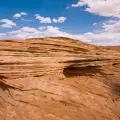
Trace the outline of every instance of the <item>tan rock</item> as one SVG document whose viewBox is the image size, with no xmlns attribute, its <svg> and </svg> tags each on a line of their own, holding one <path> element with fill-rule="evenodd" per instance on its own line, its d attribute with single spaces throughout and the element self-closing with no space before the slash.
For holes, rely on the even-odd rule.
<svg viewBox="0 0 120 120">
<path fill-rule="evenodd" d="M 0 120 L 120 120 L 120 47 L 104 47 L 92 45 L 87 44 L 77 40 L 73 40 L 68 38 L 57 37 L 55 38 L 30 39 L 24 40 L 1 40 L 0 43 Z"/>
</svg>

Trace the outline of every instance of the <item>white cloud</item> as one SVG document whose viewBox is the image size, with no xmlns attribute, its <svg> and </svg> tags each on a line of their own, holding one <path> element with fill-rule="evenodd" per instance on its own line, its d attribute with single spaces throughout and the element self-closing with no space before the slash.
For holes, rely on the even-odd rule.
<svg viewBox="0 0 120 120">
<path fill-rule="evenodd" d="M 83 40 L 85 42 L 92 43 L 100 45 L 120 45 L 120 41 L 119 37 L 120 39 L 120 34 L 118 33 L 114 33 L 110 32 L 112 33 L 108 32 L 110 33 L 107 32 L 97 33 L 98 34 L 94 33 L 78 34 L 72 34 L 65 32 L 61 31 L 58 27 L 48 26 L 46 27 L 40 27 L 39 30 L 41 31 L 37 32 L 40 34 L 37 34 L 37 36 L 36 35 L 36 34 L 31 35 L 31 37 L 47 37 L 51 37 L 49 36 L 55 37 L 59 36 L 72 38 L 74 39 Z"/>
<path fill-rule="evenodd" d="M 2 24 L 1 27 L 4 28 L 12 28 L 12 26 L 8 24 Z"/>
<path fill-rule="evenodd" d="M 13 18 L 20 18 L 21 16 L 22 15 L 18 13 L 14 15 Z"/>
<path fill-rule="evenodd" d="M 28 15 L 28 13 L 23 12 L 19 13 L 24 16 Z"/>
<path fill-rule="evenodd" d="M 16 22 L 15 24 L 12 20 L 7 19 L 4 19 L 0 20 L 0 22 L 5 23 L 1 25 L 0 24 L 1 27 L 6 28 L 11 28 L 16 26 Z"/>
<path fill-rule="evenodd" d="M 104 22 L 102 28 L 105 30 L 103 31 L 109 32 L 120 32 L 120 20 L 111 20 Z M 120 33 L 119 33 L 119 34 L 120 34 Z"/>
<path fill-rule="evenodd" d="M 89 42 L 92 43 L 100 45 L 120 45 L 120 38 L 119 40 L 120 36 L 120 33 L 116 32 L 117 33 L 110 32 L 112 33 L 108 32 L 110 33 L 106 32 L 102 32 L 104 33 L 97 33 L 99 34 L 92 33 L 84 34 L 85 38 L 91 41 Z"/>
<path fill-rule="evenodd" d="M 44 31 L 42 31 L 44 35 L 44 36 L 48 36 L 48 37 L 52 36 L 53 37 L 62 36 L 67 37 L 68 33 L 60 31 L 61 30 L 57 27 L 49 26 L 48 25 Z"/>
<path fill-rule="evenodd" d="M 29 38 L 29 36 L 36 34 L 37 34 L 41 33 L 35 28 L 28 27 L 24 27 L 20 29 L 15 31 L 8 32 L 6 36 L 7 37 L 10 39 L 24 39 Z"/>
<path fill-rule="evenodd" d="M 53 23 L 51 22 L 56 23 L 64 23 L 65 22 L 67 18 L 62 16 L 63 17 L 58 17 L 57 19 L 55 18 L 51 19 L 50 17 L 45 17 L 38 15 L 40 14 L 35 14 L 36 19 L 40 21 L 40 23 Z"/>
<path fill-rule="evenodd" d="M 94 27 L 97 23 L 93 23 Z"/>
<path fill-rule="evenodd" d="M 86 7 L 85 11 L 89 11 L 88 12 L 97 14 L 101 16 L 113 17 L 117 17 L 120 18 L 120 0 L 79 0 L 77 4 L 72 4 L 72 7 L 76 7 L 85 6 L 86 4 L 87 8 Z"/>
<path fill-rule="evenodd" d="M 108 32 L 103 29 L 105 31 L 103 31 L 100 33 L 94 33 L 90 32 L 83 34 L 72 34 L 65 32 L 61 31 L 58 27 L 50 26 L 43 26 L 38 28 L 24 27 L 18 30 L 9 32 L 3 35 L 1 33 L 0 38 L 1 39 L 24 39 L 29 38 L 46 37 L 65 37 L 81 40 L 85 42 L 86 42 L 99 45 L 120 45 L 120 36 L 119 32 L 110 32 L 110 31 Z M 110 22 L 109 20 L 108 23 Z"/>
<path fill-rule="evenodd" d="M 12 17 L 14 18 L 18 19 L 16 18 L 22 18 L 20 17 L 28 15 L 28 13 L 22 12 L 21 13 L 17 13 Z"/>
<path fill-rule="evenodd" d="M 88 32 L 90 33 L 85 33 L 84 36 L 87 40 L 90 40 L 90 43 L 93 43 L 101 45 L 120 45 L 120 21 L 119 19 L 117 20 L 112 20 L 104 21 L 101 26 L 103 28 L 98 30 L 100 31 L 96 33 Z"/>
<path fill-rule="evenodd" d="M 36 37 L 34 38 L 39 37 L 48 37 L 52 36 L 53 37 L 62 36 L 67 37 L 69 34 L 65 32 L 60 31 L 60 29 L 56 27 L 51 26 L 47 26 L 45 27 L 39 27 L 38 29 L 29 27 L 24 27 L 18 30 L 9 32 L 7 33 L 6 37 L 8 37 L 12 39 L 20 39 L 33 38 Z"/>
<path fill-rule="evenodd" d="M 37 28 L 41 31 L 45 30 L 47 28 L 43 26 L 44 27 L 41 27 Z"/>
<path fill-rule="evenodd" d="M 65 22 L 67 18 L 62 16 L 62 17 L 57 18 L 59 19 L 54 18 L 53 21 L 55 23 L 64 23 Z"/>
<path fill-rule="evenodd" d="M 43 17 L 38 14 L 35 15 L 36 19 L 40 21 L 40 23 L 52 23 L 51 18 L 49 17 Z"/>
<path fill-rule="evenodd" d="M 95 23 L 92 25 L 96 25 L 96 24 L 101 26 L 103 28 L 95 31 L 100 31 L 97 33 L 86 33 L 83 35 L 87 41 L 88 39 L 90 43 L 95 43 L 101 45 L 120 45 L 120 0 L 79 0 L 77 4 L 73 4 L 72 7 L 77 7 L 86 6 L 86 7 L 85 11 L 102 16 L 109 17 L 117 18 L 116 20 L 112 20 L 104 21 L 103 24 Z"/>
<path fill-rule="evenodd" d="M 33 33 L 38 32 L 38 30 L 36 28 L 24 27 L 20 29 L 22 30 L 20 31 L 24 32 Z"/>
<path fill-rule="evenodd" d="M 31 33 L 29 34 L 34 33 L 39 31 L 35 28 L 28 27 L 24 27 L 20 29 L 15 31 L 9 32 L 9 33 L 13 34 L 20 33 L 24 32 L 23 33 L 25 32 L 26 33 Z"/>
<path fill-rule="evenodd" d="M 22 21 L 28 22 L 32 22 L 32 20 L 21 18 Z"/>
<path fill-rule="evenodd" d="M 72 4 L 72 7 L 79 7 L 84 5 L 86 4 L 82 4 L 81 1 L 77 1 L 79 2 L 76 4 Z"/>
</svg>

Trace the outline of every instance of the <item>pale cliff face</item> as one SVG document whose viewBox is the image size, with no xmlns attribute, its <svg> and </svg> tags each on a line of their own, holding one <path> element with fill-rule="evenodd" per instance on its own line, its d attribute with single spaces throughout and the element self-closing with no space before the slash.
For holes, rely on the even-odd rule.
<svg viewBox="0 0 120 120">
<path fill-rule="evenodd" d="M 57 37 L 57 38 L 32 39 L 26 40 L 14 40 L 0 41 L 0 120 L 119 120 L 120 118 L 120 56 L 119 47 L 114 48 L 110 47 L 100 47 L 86 44 L 82 42 L 70 39 Z"/>
</svg>

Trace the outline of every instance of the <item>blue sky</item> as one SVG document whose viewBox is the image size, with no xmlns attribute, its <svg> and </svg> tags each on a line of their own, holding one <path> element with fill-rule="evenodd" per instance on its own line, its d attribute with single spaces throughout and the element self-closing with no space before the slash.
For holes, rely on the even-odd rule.
<svg viewBox="0 0 120 120">
<path fill-rule="evenodd" d="M 33 37 L 59 36 L 69 37 L 82 40 L 86 42 L 91 43 L 103 45 L 119 45 L 120 43 L 120 14 L 119 16 L 120 8 L 120 1 L 118 0 L 95 0 L 82 0 L 30 0 L 4 0 L 0 2 L 0 39 L 23 39 Z M 116 10 L 113 9 L 116 8 Z"/>
</svg>

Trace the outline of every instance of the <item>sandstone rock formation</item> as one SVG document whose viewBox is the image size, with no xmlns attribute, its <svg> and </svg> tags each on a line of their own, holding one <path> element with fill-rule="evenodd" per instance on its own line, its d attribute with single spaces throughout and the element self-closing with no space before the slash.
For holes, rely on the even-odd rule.
<svg viewBox="0 0 120 120">
<path fill-rule="evenodd" d="M 0 43 L 0 120 L 120 120 L 120 47 L 103 47 L 92 45 L 86 44 L 79 41 L 66 38 L 61 38 L 48 38 L 21 40 L 1 40 Z"/>
</svg>

